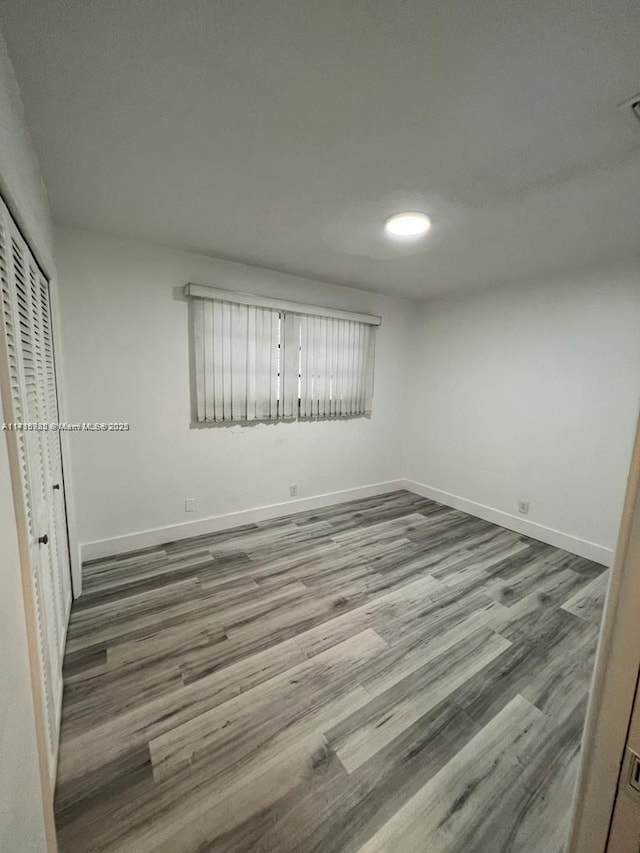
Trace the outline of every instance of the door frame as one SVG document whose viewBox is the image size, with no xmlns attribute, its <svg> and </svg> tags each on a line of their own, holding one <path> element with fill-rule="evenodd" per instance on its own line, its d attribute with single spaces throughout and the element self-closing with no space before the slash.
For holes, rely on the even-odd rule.
<svg viewBox="0 0 640 853">
<path fill-rule="evenodd" d="M 566 853 L 607 853 L 609 837 L 619 780 L 625 755 L 627 736 L 634 705 L 640 661 L 640 535 L 640 420 L 637 426 L 620 528 L 604 610 L 582 743 L 582 756 L 574 799 L 570 836 Z"/>
<path fill-rule="evenodd" d="M 62 431 L 58 433 L 60 443 L 62 476 L 64 484 L 64 498 L 68 539 L 72 591 L 73 599 L 77 599 L 82 591 L 81 553 L 77 534 L 73 484 L 73 475 L 70 444 L 72 432 Z M 49 303 L 52 328 L 52 344 L 58 412 L 61 422 L 67 421 L 66 413 L 67 409 L 64 383 L 62 379 L 64 372 L 64 351 L 60 343 L 62 336 L 59 306 L 59 293 L 57 275 L 49 276 L 45 268 L 41 267 L 49 283 Z"/>
</svg>

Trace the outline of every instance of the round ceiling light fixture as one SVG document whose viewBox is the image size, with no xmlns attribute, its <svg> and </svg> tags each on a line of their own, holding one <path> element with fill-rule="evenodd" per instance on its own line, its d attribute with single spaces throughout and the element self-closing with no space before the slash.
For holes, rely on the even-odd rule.
<svg viewBox="0 0 640 853">
<path fill-rule="evenodd" d="M 423 212 L 413 211 L 407 211 L 394 214 L 387 219 L 385 223 L 385 230 L 387 234 L 394 238 L 409 239 L 416 239 L 422 236 L 428 232 L 431 226 L 431 220 L 429 216 Z"/>
</svg>

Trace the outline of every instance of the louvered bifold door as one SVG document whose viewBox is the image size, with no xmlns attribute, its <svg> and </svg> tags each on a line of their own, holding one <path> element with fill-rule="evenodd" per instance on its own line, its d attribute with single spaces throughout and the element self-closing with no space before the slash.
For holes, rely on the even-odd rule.
<svg viewBox="0 0 640 853">
<path fill-rule="evenodd" d="M 32 587 L 31 592 L 32 620 L 37 636 L 40 676 L 48 740 L 51 775 L 55 772 L 62 692 L 62 663 L 71 592 L 70 588 L 68 546 L 61 477 L 61 461 L 58 433 L 36 428 L 11 428 L 6 434 L 9 445 L 13 479 L 19 484 L 19 495 L 14 492 L 23 560 L 28 560 Z M 21 425 L 47 424 L 58 421 L 53 364 L 53 345 L 48 284 L 4 204 L 0 201 L 0 272 L 2 292 L 2 335 L 5 364 L 3 375 L 9 387 L 3 387 L 3 406 L 6 423 Z"/>
</svg>

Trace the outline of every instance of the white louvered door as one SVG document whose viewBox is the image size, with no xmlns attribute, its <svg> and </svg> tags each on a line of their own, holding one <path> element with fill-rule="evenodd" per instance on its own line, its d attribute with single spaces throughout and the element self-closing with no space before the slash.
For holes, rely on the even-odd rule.
<svg viewBox="0 0 640 853">
<path fill-rule="evenodd" d="M 32 586 L 33 618 L 37 628 L 42 692 L 47 732 L 51 775 L 55 771 L 62 695 L 62 661 L 71 600 L 70 568 L 60 441 L 57 429 L 19 429 L 9 431 L 14 451 L 14 480 L 20 483 L 20 495 L 16 496 L 17 514 L 24 530 L 23 558 L 28 557 Z M 2 327 L 9 388 L 2 389 L 6 424 L 51 424 L 59 421 L 55 375 L 49 285 L 4 204 L 0 200 L 0 274 L 2 294 Z"/>
</svg>

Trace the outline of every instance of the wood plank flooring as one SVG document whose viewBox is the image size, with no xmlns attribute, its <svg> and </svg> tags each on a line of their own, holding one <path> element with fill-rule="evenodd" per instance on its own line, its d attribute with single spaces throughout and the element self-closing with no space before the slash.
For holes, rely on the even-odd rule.
<svg viewBox="0 0 640 853">
<path fill-rule="evenodd" d="M 73 606 L 65 662 L 65 686 L 56 806 L 60 848 L 63 853 L 481 853 L 561 853 L 565 841 L 587 696 L 608 572 L 599 565 L 404 491 L 183 541 L 85 565 L 83 596 Z"/>
</svg>

